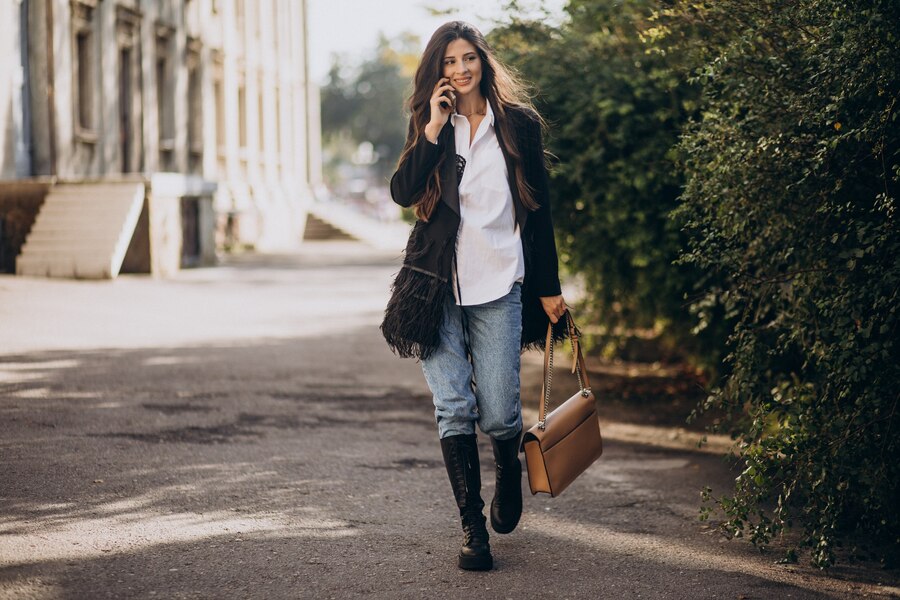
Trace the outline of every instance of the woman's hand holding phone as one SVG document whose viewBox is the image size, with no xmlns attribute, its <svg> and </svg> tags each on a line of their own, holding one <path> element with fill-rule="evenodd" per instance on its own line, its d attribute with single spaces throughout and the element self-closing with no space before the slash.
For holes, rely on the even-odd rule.
<svg viewBox="0 0 900 600">
<path fill-rule="evenodd" d="M 438 135 L 448 119 L 455 106 L 456 96 L 453 86 L 449 84 L 449 78 L 441 78 L 435 86 L 430 102 L 430 122 L 426 125 L 425 132 L 426 138 L 433 143 L 436 143 Z"/>
</svg>

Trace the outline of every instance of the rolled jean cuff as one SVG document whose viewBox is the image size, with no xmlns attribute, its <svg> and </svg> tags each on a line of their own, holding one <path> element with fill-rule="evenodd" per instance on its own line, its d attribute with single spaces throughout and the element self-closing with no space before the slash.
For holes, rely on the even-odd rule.
<svg viewBox="0 0 900 600">
<path fill-rule="evenodd" d="M 511 434 L 507 434 L 505 431 L 503 435 L 493 435 L 494 439 L 496 439 L 500 441 L 504 441 L 518 437 L 522 432 L 522 427 L 520 422 L 520 426 Z"/>
</svg>

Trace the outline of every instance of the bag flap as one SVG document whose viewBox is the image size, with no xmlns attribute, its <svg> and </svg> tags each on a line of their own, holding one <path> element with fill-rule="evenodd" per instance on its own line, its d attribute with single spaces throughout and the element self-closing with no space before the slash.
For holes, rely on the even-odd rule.
<svg viewBox="0 0 900 600">
<path fill-rule="evenodd" d="M 584 396 L 579 392 L 548 414 L 545 421 L 545 429 L 541 430 L 537 423 L 524 434 L 521 449 L 524 450 L 525 443 L 531 441 L 538 441 L 543 451 L 547 451 L 585 420 L 590 417 L 596 418 L 595 397 L 591 392 L 588 396 Z"/>
</svg>

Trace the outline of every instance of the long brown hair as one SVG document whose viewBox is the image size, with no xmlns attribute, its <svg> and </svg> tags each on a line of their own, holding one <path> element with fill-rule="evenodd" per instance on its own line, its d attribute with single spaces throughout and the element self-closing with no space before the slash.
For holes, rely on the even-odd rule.
<svg viewBox="0 0 900 600">
<path fill-rule="evenodd" d="M 482 64 L 482 75 L 479 88 L 483 96 L 490 102 L 495 114 L 495 123 L 499 128 L 500 136 L 507 151 L 513 159 L 515 180 L 522 204 L 530 210 L 536 210 L 539 206 L 534 197 L 534 192 L 525 180 L 522 157 L 507 116 L 507 109 L 512 106 L 526 108 L 537 117 L 541 129 L 547 125 L 531 104 L 525 86 L 512 70 L 507 67 L 498 59 L 480 31 L 471 24 L 461 21 L 451 21 L 439 27 L 434 33 L 426 46 L 415 74 L 413 91 L 406 104 L 410 113 L 410 123 L 409 136 L 398 161 L 398 169 L 419 140 L 430 119 L 430 100 L 437 82 L 443 75 L 443 60 L 448 44 L 460 38 L 472 43 L 478 53 Z M 442 154 L 433 173 L 429 175 L 424 192 L 414 207 L 415 216 L 425 222 L 429 219 L 441 196 L 440 171 L 446 156 Z"/>
</svg>

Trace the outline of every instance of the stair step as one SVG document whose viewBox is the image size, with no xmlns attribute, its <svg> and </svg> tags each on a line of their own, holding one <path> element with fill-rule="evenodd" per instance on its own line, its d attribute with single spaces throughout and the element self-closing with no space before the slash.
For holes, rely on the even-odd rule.
<svg viewBox="0 0 900 600">
<path fill-rule="evenodd" d="M 55 241 L 76 242 L 82 240 L 115 241 L 119 239 L 120 232 L 102 231 L 92 232 L 88 234 L 83 230 L 79 229 L 49 229 L 45 228 L 37 231 L 32 230 L 28 238 L 27 242 L 37 242 Z"/>
<path fill-rule="evenodd" d="M 131 206 L 131 202 L 122 202 L 121 197 L 115 201 L 96 201 L 92 200 L 88 202 L 72 202 L 68 200 L 61 200 L 58 198 L 54 198 L 46 200 L 41 208 L 42 211 L 47 210 L 63 212 L 86 211 L 99 212 L 113 210 L 127 210 Z"/>
<path fill-rule="evenodd" d="M 92 223 L 104 224 L 110 222 L 119 222 L 126 214 L 119 215 L 115 213 L 105 212 L 94 215 L 83 213 L 63 214 L 51 212 L 44 215 L 42 210 L 38 215 L 36 226 L 42 222 L 51 223 L 72 223 L 78 226 L 88 225 Z"/>
<path fill-rule="evenodd" d="M 94 259 L 82 257 L 40 257 L 20 256 L 17 260 L 16 271 L 18 275 L 49 277 L 111 278 L 111 268 L 110 261 L 104 256 Z"/>
<path fill-rule="evenodd" d="M 37 220 L 33 229 L 39 231 L 43 229 L 50 230 L 55 230 L 78 229 L 84 232 L 89 232 L 93 230 L 100 230 L 106 228 L 111 225 L 120 223 L 124 219 L 126 215 L 117 216 L 113 215 L 91 218 L 88 216 L 63 216 L 51 214 Z"/>
<path fill-rule="evenodd" d="M 52 252 L 73 254 L 85 251 L 98 252 L 106 252 L 110 246 L 118 240 L 96 240 L 92 239 L 80 240 L 69 239 L 59 240 L 33 240 L 29 239 L 22 247 L 23 252 L 27 249 L 29 253 Z"/>
<path fill-rule="evenodd" d="M 321 240 L 349 240 L 354 238 L 340 229 L 311 214 L 307 216 L 306 225 L 303 236 L 304 240 L 312 241 Z"/>
<path fill-rule="evenodd" d="M 93 222 L 100 226 L 113 223 L 118 223 L 124 219 L 127 214 L 103 213 L 95 215 L 85 214 L 66 214 L 50 213 L 41 215 L 39 212 L 39 217 L 36 222 L 36 225 L 42 222 L 51 225 L 64 225 L 71 224 L 78 227 L 89 227 Z"/>
<path fill-rule="evenodd" d="M 71 185 L 60 185 L 53 188 L 50 192 L 52 194 L 86 194 L 111 193 L 122 194 L 132 190 L 137 192 L 141 184 L 107 183 L 109 184 Z"/>
<path fill-rule="evenodd" d="M 78 185 L 64 184 L 51 189 L 16 260 L 18 274 L 57 277 L 110 278 L 117 274 L 144 200 L 144 188 L 142 183 L 103 182 Z"/>
<path fill-rule="evenodd" d="M 72 257 L 96 259 L 108 259 L 106 248 L 87 247 L 77 248 L 42 248 L 29 248 L 28 257 L 36 258 L 47 257 Z"/>
<path fill-rule="evenodd" d="M 120 198 L 113 201 L 109 201 L 102 199 L 94 199 L 82 201 L 74 201 L 66 199 L 53 198 L 45 200 L 41 210 L 49 209 L 74 211 L 77 210 L 96 210 L 125 209 L 131 205 L 130 202 L 122 202 Z"/>
<path fill-rule="evenodd" d="M 72 243 L 55 245 L 45 244 L 33 244 L 29 241 L 27 247 L 23 245 L 23 256 L 44 256 L 49 255 L 60 256 L 91 255 L 95 254 L 100 255 L 108 253 L 109 244 L 83 244 L 77 245 Z M 24 253 L 27 248 L 27 254 Z"/>
<path fill-rule="evenodd" d="M 92 221 L 88 223 L 68 223 L 64 222 L 52 223 L 46 223 L 39 227 L 33 227 L 28 239 L 71 239 L 75 240 L 82 239 L 99 239 L 114 240 L 119 238 L 121 232 L 111 227 L 102 227 L 103 222 Z"/>
<path fill-rule="evenodd" d="M 125 202 L 120 198 L 115 200 L 99 199 L 94 198 L 76 201 L 75 200 L 55 198 L 48 198 L 42 206 L 42 209 L 52 208 L 58 210 L 69 210 L 74 211 L 86 209 L 101 210 L 107 210 L 124 209 L 131 206 L 131 201 Z"/>
</svg>

